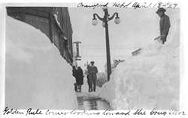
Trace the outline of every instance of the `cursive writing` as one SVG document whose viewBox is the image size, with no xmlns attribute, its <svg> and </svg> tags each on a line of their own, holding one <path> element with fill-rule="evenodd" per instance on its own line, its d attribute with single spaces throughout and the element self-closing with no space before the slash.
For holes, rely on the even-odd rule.
<svg viewBox="0 0 188 118">
<path fill-rule="evenodd" d="M 85 4 L 82 2 L 78 4 L 77 7 L 81 7 L 92 8 L 94 9 L 98 7 L 98 8 L 103 7 L 107 7 L 109 3 L 108 2 L 104 4 L 97 3 L 89 5 L 90 4 Z"/>
<path fill-rule="evenodd" d="M 26 113 L 26 115 L 38 115 L 42 114 L 42 111 L 38 109 L 36 110 L 31 109 L 33 108 L 29 108 Z"/>
<path fill-rule="evenodd" d="M 156 8 L 160 7 L 167 8 L 177 8 L 178 4 L 176 3 L 172 3 L 168 2 L 166 3 L 160 2 L 156 3 L 148 2 L 136 2 L 130 1 L 132 2 L 117 2 L 109 3 L 109 2 L 101 4 L 101 3 L 88 4 L 86 3 L 80 2 L 82 3 L 78 3 L 77 7 L 94 8 L 92 9 L 99 8 L 109 7 L 122 8 L 135 8 L 133 9 L 142 8 Z"/>
<path fill-rule="evenodd" d="M 25 113 L 23 112 L 22 112 L 16 109 L 11 108 L 11 109 L 7 107 L 6 107 L 3 112 L 3 115 L 14 114 L 14 115 L 19 114 L 20 115 Z"/>
<path fill-rule="evenodd" d="M 116 111 L 112 110 L 107 110 L 109 109 L 102 111 L 92 111 L 92 112 L 88 110 L 80 110 L 62 111 L 56 111 L 50 110 L 48 109 L 43 112 L 39 109 L 35 109 L 37 110 L 30 108 L 25 110 L 25 113 L 23 110 L 13 109 L 15 108 L 10 108 L 6 107 L 3 112 L 3 115 L 25 115 L 27 116 L 32 115 L 30 116 L 38 115 L 55 116 L 75 115 L 98 115 L 113 116 L 117 116 L 115 115 L 122 116 L 143 116 L 147 115 L 154 116 L 183 116 L 187 115 L 184 111 L 170 110 L 159 110 L 156 108 L 151 109 L 153 110 L 147 111 L 142 108 L 133 110 Z"/>
<path fill-rule="evenodd" d="M 146 115 L 146 111 L 143 110 L 143 108 L 139 109 L 138 109 L 132 114 L 135 115 Z"/>
</svg>

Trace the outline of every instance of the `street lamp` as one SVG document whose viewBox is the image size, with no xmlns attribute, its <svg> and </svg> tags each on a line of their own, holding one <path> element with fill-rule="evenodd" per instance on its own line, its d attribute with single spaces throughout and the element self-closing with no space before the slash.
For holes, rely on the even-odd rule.
<svg viewBox="0 0 188 118">
<path fill-rule="evenodd" d="M 107 77 L 108 81 L 110 80 L 111 68 L 110 53 L 109 37 L 108 28 L 108 21 L 112 21 L 110 20 L 114 19 L 115 24 L 119 24 L 120 23 L 120 19 L 117 12 L 115 12 L 110 18 L 110 15 L 108 13 L 108 9 L 106 8 L 103 9 L 104 13 L 104 17 L 103 18 L 98 15 L 99 14 L 94 13 L 93 16 L 92 24 L 95 26 L 98 24 L 97 17 L 101 22 L 102 20 L 102 25 L 105 29 L 106 39 L 106 48 L 107 64 Z M 115 16 L 115 20 L 114 18 Z"/>
<path fill-rule="evenodd" d="M 75 59 L 77 60 L 81 60 L 81 58 L 79 50 L 79 44 L 82 42 L 78 41 L 74 41 L 76 42 L 72 42 L 76 45 L 76 52 Z"/>
</svg>

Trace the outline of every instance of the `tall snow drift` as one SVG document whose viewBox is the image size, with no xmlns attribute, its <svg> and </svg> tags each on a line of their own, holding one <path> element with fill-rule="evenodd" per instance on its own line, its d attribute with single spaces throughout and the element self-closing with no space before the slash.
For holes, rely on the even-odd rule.
<svg viewBox="0 0 188 118">
<path fill-rule="evenodd" d="M 30 107 L 36 109 L 36 108 L 45 109 L 49 108 L 50 109 L 73 109 L 77 107 L 76 98 L 73 85 L 74 83 L 74 79 L 72 76 L 72 70 L 70 65 L 60 56 L 59 52 L 56 48 L 45 35 L 38 30 L 31 26 L 20 21 L 14 19 L 10 17 L 7 17 L 6 24 L 6 85 L 5 83 L 6 89 L 5 93 L 6 99 L 5 97 L 6 106 L 16 108 L 25 109 Z"/>
<path fill-rule="evenodd" d="M 113 108 L 116 109 L 133 109 L 140 108 L 151 109 L 155 108 L 162 109 L 178 109 L 179 105 L 179 47 L 176 39 L 165 45 L 161 45 L 161 44 L 157 42 L 153 42 L 149 45 L 143 48 L 140 55 L 135 56 L 131 56 L 124 62 L 119 64 L 112 74 L 110 82 L 104 85 L 103 89 L 100 94 L 100 96 L 110 101 Z"/>
</svg>

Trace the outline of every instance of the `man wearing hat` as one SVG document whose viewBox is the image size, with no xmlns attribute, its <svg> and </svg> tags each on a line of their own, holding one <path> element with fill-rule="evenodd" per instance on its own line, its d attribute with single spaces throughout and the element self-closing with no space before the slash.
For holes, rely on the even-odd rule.
<svg viewBox="0 0 188 118">
<path fill-rule="evenodd" d="M 91 82 L 91 91 L 89 89 L 89 92 L 93 91 L 95 92 L 96 90 L 96 86 L 97 76 L 98 70 L 96 66 L 94 66 L 94 61 L 89 62 L 92 64 L 88 67 L 89 80 L 90 78 Z"/>
<path fill-rule="evenodd" d="M 160 36 L 155 39 L 160 38 L 162 42 L 163 45 L 166 41 L 166 40 L 169 30 L 170 26 L 170 22 L 169 17 L 165 14 L 166 10 L 164 8 L 160 8 L 155 12 L 159 15 L 160 19 Z"/>
</svg>

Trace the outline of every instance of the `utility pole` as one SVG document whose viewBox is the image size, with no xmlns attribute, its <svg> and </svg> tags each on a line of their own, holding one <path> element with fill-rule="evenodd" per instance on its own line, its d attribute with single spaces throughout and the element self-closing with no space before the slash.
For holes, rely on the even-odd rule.
<svg viewBox="0 0 188 118">
<path fill-rule="evenodd" d="M 108 81 L 110 80 L 111 68 L 111 64 L 110 49 L 109 35 L 108 26 L 108 21 L 112 20 L 115 16 L 115 18 L 114 22 L 117 24 L 121 23 L 120 22 L 120 20 L 117 12 L 116 12 L 110 17 L 109 17 L 110 15 L 108 13 L 108 9 L 106 8 L 103 9 L 104 13 L 104 17 L 103 18 L 98 15 L 99 14 L 94 13 L 93 15 L 93 19 L 92 23 L 93 25 L 97 25 L 97 18 L 103 22 L 105 30 L 106 40 L 106 50 L 107 66 L 107 77 Z"/>
</svg>

